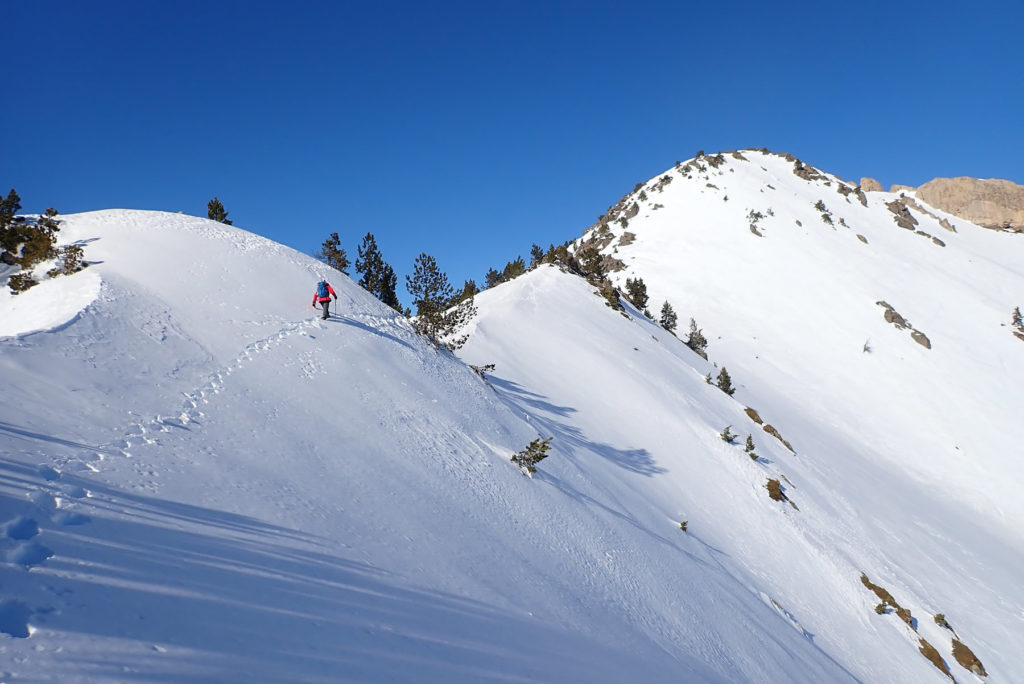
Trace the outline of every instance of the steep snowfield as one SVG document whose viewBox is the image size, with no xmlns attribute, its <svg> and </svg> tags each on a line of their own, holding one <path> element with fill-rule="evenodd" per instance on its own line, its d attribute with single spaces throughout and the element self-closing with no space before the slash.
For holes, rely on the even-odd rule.
<svg viewBox="0 0 1024 684">
<path fill-rule="evenodd" d="M 110 211 L 64 217 L 61 239 L 85 244 L 89 270 L 43 283 L 21 296 L 0 295 L 0 378 L 0 677 L 5 681 L 535 681 L 592 682 L 928 680 L 931 666 L 860 633 L 896 628 L 873 614 L 833 536 L 814 507 L 835 505 L 818 479 L 794 493 L 801 514 L 766 499 L 762 477 L 797 462 L 775 443 L 758 444 L 768 462 L 754 463 L 715 436 L 723 419 L 740 424 L 738 404 L 704 384 L 692 354 L 653 325 L 610 312 L 579 280 L 548 267 L 494 291 L 467 354 L 499 355 L 497 376 L 487 385 L 455 358 L 424 345 L 405 321 L 345 278 L 302 254 L 232 227 L 169 213 Z M 554 452 L 532 479 L 509 464 L 508 456 L 537 436 L 555 434 Z M 950 619 L 989 664 L 982 636 L 998 647 L 1012 642 L 961 617 L 943 594 Z M 310 305 L 314 284 L 325 273 L 340 293 L 336 317 L 320 322 Z M 738 547 L 762 548 L 777 541 L 756 563 Z M 522 317 L 549 323 L 530 337 Z M 794 577 L 808 581 L 803 594 L 792 591 Z M 836 587 L 847 592 L 832 615 Z M 1002 672 L 1014 672 L 1008 649 Z"/>
<path fill-rule="evenodd" d="M 1024 503 L 1019 496 L 1024 484 L 1024 344 L 1010 333 L 1010 312 L 1024 300 L 1024 243 L 1018 235 L 988 231 L 927 207 L 909 208 L 919 225 L 904 230 L 887 207 L 898 195 L 870 192 L 862 205 L 854 189 L 833 176 L 797 177 L 792 159 L 744 150 L 742 160 L 726 154 L 717 169 L 704 158 L 678 167 L 636 189 L 612 215 L 608 230 L 591 229 L 583 238 L 626 264 L 612 279 L 644 278 L 654 314 L 667 299 L 680 316 L 679 335 L 685 340 L 691 315 L 709 339 L 709 364 L 632 310 L 631 321 L 613 311 L 580 280 L 546 267 L 479 296 L 476 329 L 461 356 L 473 364 L 496 363 L 494 385 L 505 401 L 527 412 L 561 450 L 541 468 L 555 473 L 558 461 L 614 488 L 615 510 L 649 530 L 688 517 L 687 543 L 714 548 L 718 565 L 772 602 L 817 644 L 857 677 L 870 681 L 949 681 L 919 653 L 920 637 L 932 644 L 958 681 L 976 679 L 952 657 L 952 631 L 935 624 L 940 612 L 996 681 L 1024 681 L 1024 579 Z M 912 615 L 909 627 L 891 610 L 883 616 L 873 612 L 880 599 L 860 581 L 862 572 Z M 929 338 L 930 350 L 884 320 L 883 300 Z M 732 399 L 703 381 L 725 365 L 738 389 Z M 793 454 L 743 413 L 751 406 L 792 445 Z M 778 478 L 796 509 L 767 499 L 766 478 Z M 739 444 L 751 433 L 762 459 L 752 463 Z M 740 437 L 736 446 L 725 445 L 716 434 L 728 424 Z M 583 441 L 598 446 L 599 462 L 575 452 Z M 589 297 L 591 311 L 583 314 L 578 302 Z"/>
</svg>

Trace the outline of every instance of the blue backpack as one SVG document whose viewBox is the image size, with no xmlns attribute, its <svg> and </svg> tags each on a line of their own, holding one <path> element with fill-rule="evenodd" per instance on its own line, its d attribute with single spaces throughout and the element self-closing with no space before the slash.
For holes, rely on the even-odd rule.
<svg viewBox="0 0 1024 684">
<path fill-rule="evenodd" d="M 318 299 L 323 299 L 329 297 L 328 288 L 326 281 L 320 281 L 318 284 L 317 295 Z"/>
</svg>

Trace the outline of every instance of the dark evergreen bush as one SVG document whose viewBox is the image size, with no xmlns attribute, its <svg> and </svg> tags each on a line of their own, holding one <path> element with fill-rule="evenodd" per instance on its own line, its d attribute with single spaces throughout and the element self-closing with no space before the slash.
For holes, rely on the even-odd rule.
<svg viewBox="0 0 1024 684">
<path fill-rule="evenodd" d="M 717 387 L 727 394 L 731 396 L 734 394 L 735 390 L 731 383 L 731 378 L 724 365 L 717 377 Z"/>
<path fill-rule="evenodd" d="M 702 330 L 698 329 L 695 319 L 691 318 L 689 336 L 686 343 L 688 347 L 707 360 L 706 349 L 708 343 L 707 339 L 702 335 Z"/>
<path fill-rule="evenodd" d="M 646 308 L 648 300 L 647 288 L 642 278 L 638 277 L 635 279 L 627 278 L 626 283 L 626 292 L 629 299 L 637 309 L 643 310 Z"/>
<path fill-rule="evenodd" d="M 662 327 L 668 331 L 674 333 L 677 326 L 677 315 L 667 299 L 663 304 L 661 311 L 659 322 Z"/>
<path fill-rule="evenodd" d="M 340 239 L 338 233 L 336 232 L 330 234 L 329 238 L 324 241 L 319 251 L 313 256 L 331 267 L 347 275 L 350 262 L 345 251 L 340 245 Z"/>
<path fill-rule="evenodd" d="M 226 211 L 223 205 L 217 197 L 215 197 L 208 202 L 208 218 L 228 225 L 232 225 L 232 221 L 227 218 L 229 212 Z"/>
<path fill-rule="evenodd" d="M 406 277 L 408 291 L 413 297 L 413 303 L 416 307 L 416 319 L 414 325 L 418 333 L 428 338 L 435 347 L 444 347 L 452 350 L 460 348 L 468 338 L 468 334 L 457 338 L 453 336 L 477 313 L 471 297 L 461 302 L 450 284 L 446 274 L 439 269 L 434 258 L 422 252 L 415 262 L 413 275 Z"/>
<path fill-rule="evenodd" d="M 381 301 L 396 310 L 400 310 L 400 304 L 396 295 L 397 276 L 390 265 L 385 262 L 375 240 L 374 236 L 368 232 L 357 249 L 358 255 L 355 265 L 356 271 L 362 275 L 358 284 L 375 296 Z M 337 233 L 331 236 L 336 237 Z"/>
<path fill-rule="evenodd" d="M 544 251 L 539 245 L 533 244 L 530 251 L 531 262 L 530 263 L 530 269 L 536 268 L 544 260 Z"/>
<path fill-rule="evenodd" d="M 548 452 L 550 448 L 549 444 L 553 438 L 553 436 L 543 440 L 539 438 L 533 440 L 523 451 L 513 454 L 511 460 L 524 470 L 530 473 L 535 473 L 537 470 L 535 465 L 549 455 Z"/>
</svg>

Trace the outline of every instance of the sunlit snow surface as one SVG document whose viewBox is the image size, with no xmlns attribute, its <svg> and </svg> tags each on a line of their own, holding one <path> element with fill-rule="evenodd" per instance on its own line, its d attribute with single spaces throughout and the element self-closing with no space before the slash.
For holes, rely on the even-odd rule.
<svg viewBox="0 0 1024 684">
<path fill-rule="evenodd" d="M 951 635 L 930 618 L 941 611 L 996 680 L 1024 679 L 1020 540 L 1019 461 L 1021 395 L 1015 389 L 1024 348 L 1003 326 L 1022 281 L 1020 244 L 964 224 L 942 249 L 892 224 L 874 195 L 857 229 L 870 243 L 782 230 L 823 191 L 779 171 L 772 185 L 794 198 L 773 207 L 779 225 L 759 239 L 730 217 L 669 202 L 682 177 L 655 196 L 664 228 L 634 218 L 636 270 L 652 289 L 652 311 L 669 297 L 680 316 L 680 334 L 694 315 L 710 340 L 708 364 L 634 310 L 616 313 L 583 280 L 547 266 L 483 294 L 462 359 L 497 366 L 485 383 L 456 358 L 425 346 L 402 317 L 311 258 L 233 227 L 169 213 L 110 211 L 65 217 L 62 240 L 86 241 L 87 272 L 39 285 L 84 308 L 61 320 L 33 321 L 1 299 L 0 375 L 4 383 L 0 431 L 0 673 L 5 681 L 311 681 L 406 682 L 949 681 L 918 653 L 917 635 L 894 615 L 876 615 L 877 598 L 858 581 L 862 571 L 892 593 L 962 682 L 974 677 L 951 659 Z M 551 455 L 529 479 L 508 458 L 537 436 L 553 437 Z M 893 270 L 913 284 L 915 271 L 959 294 L 940 308 L 924 286 L 909 285 L 901 298 L 881 276 Z M 885 299 L 932 339 L 931 351 L 885 323 L 874 299 Z M 316 281 L 325 274 L 340 294 L 335 317 L 321 322 L 310 304 Z M 761 189 L 738 163 L 716 182 L 738 204 Z M 798 271 L 809 255 L 852 265 L 812 288 Z M 982 301 L 997 332 L 955 325 Z M 747 419 L 751 405 L 796 448 L 796 456 Z M 739 388 L 731 398 L 703 381 L 725 364 Z M 794 507 L 769 500 L 764 482 L 781 477 Z M 713 226 L 669 237 L 672 221 Z M 881 265 L 869 272 L 857 249 L 875 249 Z M 829 313 L 815 309 L 833 293 L 846 293 Z M 749 432 L 761 458 L 753 462 L 741 447 Z M 741 437 L 734 446 L 718 438 L 725 424 Z M 958 388 L 966 396 L 941 411 Z"/>
</svg>

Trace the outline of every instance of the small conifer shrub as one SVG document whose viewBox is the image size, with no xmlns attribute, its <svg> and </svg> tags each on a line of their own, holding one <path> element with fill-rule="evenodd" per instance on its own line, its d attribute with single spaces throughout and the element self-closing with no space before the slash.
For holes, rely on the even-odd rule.
<svg viewBox="0 0 1024 684">
<path fill-rule="evenodd" d="M 605 298 L 607 306 L 620 312 L 624 310 L 619 298 L 618 292 L 609 280 L 603 279 L 599 282 L 598 288 L 599 294 Z"/>
<path fill-rule="evenodd" d="M 227 218 L 228 214 L 220 200 L 216 196 L 208 202 L 208 218 L 228 225 L 232 225 L 232 221 Z"/>
<path fill-rule="evenodd" d="M 57 257 L 56 243 L 57 239 L 56 234 L 60 231 L 59 222 L 56 218 L 58 211 L 49 207 L 44 214 L 38 220 L 34 226 L 26 227 L 21 234 L 24 242 L 21 248 L 21 254 L 20 263 L 23 268 L 30 269 L 40 262 Z"/>
<path fill-rule="evenodd" d="M 7 199 L 0 201 L 0 249 L 4 263 L 13 266 L 19 266 L 22 270 L 8 278 L 8 286 L 11 292 L 16 295 L 29 289 L 38 283 L 32 270 L 42 262 L 54 259 L 61 259 L 60 263 L 47 271 L 48 278 L 72 273 L 84 267 L 84 252 L 80 246 L 74 244 L 57 249 L 57 235 L 60 231 L 57 209 L 49 208 L 38 219 L 32 220 L 14 215 L 20 207 L 20 199 L 12 188 Z"/>
<path fill-rule="evenodd" d="M 324 241 L 319 251 L 313 256 L 329 266 L 347 275 L 350 262 L 345 250 L 341 247 L 338 233 L 334 232 Z"/>
<path fill-rule="evenodd" d="M 480 293 L 480 290 L 473 279 L 468 279 L 464 281 L 464 286 L 462 292 L 457 298 L 460 302 L 471 298 Z"/>
<path fill-rule="evenodd" d="M 659 322 L 664 329 L 674 334 L 677 324 L 678 317 L 670 303 L 666 300 L 663 304 L 661 311 Z"/>
<path fill-rule="evenodd" d="M 525 449 L 512 455 L 511 460 L 525 472 L 530 473 L 537 473 L 536 464 L 548 456 L 548 452 L 550 448 L 549 442 L 554 438 L 550 437 L 545 439 L 536 438 Z"/>
<path fill-rule="evenodd" d="M 81 270 L 87 265 L 84 261 L 84 251 L 82 247 L 78 245 L 67 245 L 57 250 L 60 261 L 56 267 L 49 270 L 46 274 L 52 278 L 61 275 L 69 275 Z"/>
<path fill-rule="evenodd" d="M 606 275 L 606 271 L 603 264 L 603 260 L 597 249 L 591 246 L 588 246 L 579 253 L 579 264 L 584 276 L 597 280 L 603 279 Z"/>
<path fill-rule="evenodd" d="M 724 365 L 717 377 L 717 387 L 727 394 L 731 396 L 735 393 L 735 388 L 732 386 L 731 379 Z"/>
<path fill-rule="evenodd" d="M 703 358 L 707 359 L 706 349 L 708 342 L 702 332 L 697 326 L 695 320 L 691 317 L 689 336 L 686 343 L 688 347 Z"/>
<path fill-rule="evenodd" d="M 639 277 L 635 279 L 627 278 L 626 283 L 626 292 L 629 299 L 637 309 L 642 310 L 646 308 L 648 300 L 647 288 L 642 278 Z"/>
<path fill-rule="evenodd" d="M 537 266 L 541 264 L 544 258 L 544 251 L 538 244 L 533 244 L 530 251 L 531 262 L 530 263 L 530 269 L 536 268 Z"/>
<path fill-rule="evenodd" d="M 26 271 L 10 276 L 8 283 L 10 291 L 15 295 L 25 291 L 38 284 L 30 271 Z"/>
<path fill-rule="evenodd" d="M 752 439 L 752 435 L 748 434 L 745 445 L 744 450 L 750 457 L 753 460 L 758 460 L 759 456 L 755 452 L 755 447 L 754 443 Z"/>
<path fill-rule="evenodd" d="M 494 287 L 502 282 L 502 273 L 493 268 L 489 268 L 485 275 L 485 287 L 489 289 Z"/>
<path fill-rule="evenodd" d="M 737 435 L 731 433 L 731 425 L 727 425 L 720 434 L 720 438 L 724 441 L 731 444 Z"/>
<path fill-rule="evenodd" d="M 684 521 L 686 520 L 680 522 L 680 529 L 684 532 L 686 532 L 688 527 L 688 521 Z"/>
<path fill-rule="evenodd" d="M 470 369 L 477 375 L 482 379 L 486 380 L 486 374 L 494 371 L 496 367 L 492 362 L 491 364 L 479 365 L 474 365 L 470 364 Z"/>
</svg>

